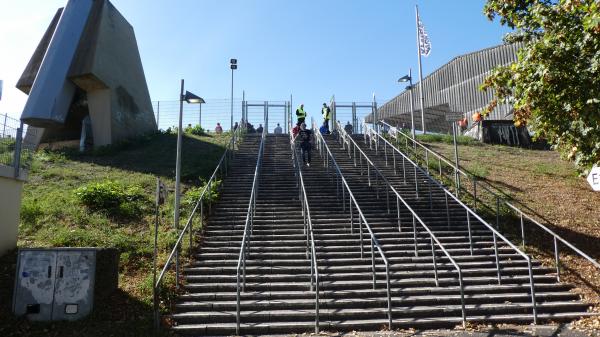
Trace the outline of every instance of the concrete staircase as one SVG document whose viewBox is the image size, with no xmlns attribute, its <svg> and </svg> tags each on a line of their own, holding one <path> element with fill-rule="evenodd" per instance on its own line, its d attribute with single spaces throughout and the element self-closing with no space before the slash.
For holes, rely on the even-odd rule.
<svg viewBox="0 0 600 337">
<path fill-rule="evenodd" d="M 241 292 L 241 334 L 255 333 L 260 334 L 310 331 L 314 329 L 314 293 L 310 291 L 310 262 L 306 255 L 306 238 L 303 232 L 303 220 L 296 185 L 288 135 L 266 135 L 264 152 L 254 225 L 247 259 L 245 292 Z M 202 243 L 191 266 L 185 269 L 187 294 L 181 296 L 173 316 L 177 324 L 173 329 L 181 334 L 204 335 L 232 335 L 236 333 L 236 270 L 247 212 L 260 136 L 247 135 L 235 159 L 232 171 L 225 181 L 221 196 L 204 230 Z"/>
<path fill-rule="evenodd" d="M 256 213 L 247 262 L 245 292 L 241 293 L 241 315 L 240 334 L 271 334 L 315 331 L 315 293 L 310 290 L 310 261 L 307 254 L 302 214 L 287 135 L 268 135 L 266 139 Z M 388 324 L 385 270 L 379 255 L 375 255 L 376 285 L 374 289 L 369 236 L 364 236 L 364 254 L 361 259 L 358 225 L 354 217 L 354 233 L 351 233 L 348 206 L 342 207 L 341 191 L 337 193 L 338 182 L 330 176 L 317 152 L 313 151 L 312 166 L 302 168 L 314 230 L 317 261 L 320 277 L 320 329 L 328 331 L 386 329 Z M 241 146 L 229 175 L 225 180 L 220 200 L 216 205 L 203 232 L 202 241 L 193 261 L 184 271 L 186 279 L 185 294 L 180 296 L 173 314 L 175 332 L 192 335 L 236 335 L 236 270 L 260 138 L 249 134 Z M 430 240 L 418 232 L 418 256 L 415 256 L 412 227 L 409 218 L 404 219 L 401 233 L 394 212 L 388 215 L 384 196 L 376 197 L 375 189 L 369 185 L 336 141 L 329 137 L 328 142 L 368 222 L 383 248 L 390 265 L 391 294 L 393 313 L 393 328 L 420 328 L 451 327 L 461 323 L 461 301 L 456 273 L 449 261 L 441 252 L 437 251 L 439 286 L 434 281 Z M 429 225 L 463 269 L 465 297 L 468 322 L 507 322 L 528 324 L 532 322 L 527 265 L 512 249 L 504 246 L 499 247 L 503 283 L 497 284 L 494 251 L 490 232 L 473 223 L 473 252 L 471 256 L 465 222 L 456 218 L 448 228 L 445 209 L 441 211 L 438 193 L 432 210 L 427 200 L 413 198 L 410 203 L 421 212 Z M 570 286 L 556 283 L 551 271 L 535 261 L 535 285 L 539 319 L 558 320 L 578 317 L 586 308 L 570 290 Z M 400 183 L 397 188 L 411 198 L 410 186 Z M 461 212 L 456 205 L 452 205 L 452 215 Z"/>
<path fill-rule="evenodd" d="M 472 231 L 473 253 L 470 253 L 466 212 L 458 203 L 449 200 L 450 226 L 448 225 L 444 193 L 433 184 L 430 203 L 426 177 L 418 172 L 417 177 L 421 185 L 420 199 L 415 197 L 413 170 L 408 170 L 405 183 L 401 168 L 394 171 L 391 154 L 388 153 L 388 167 L 382 151 L 376 152 L 363 143 L 362 136 L 355 136 L 356 142 L 440 240 L 462 269 L 465 284 L 467 321 L 484 323 L 493 322 L 529 323 L 533 322 L 530 286 L 526 261 L 511 248 L 499 242 L 499 255 L 502 283 L 498 284 L 492 232 L 474 218 L 470 218 Z M 403 211 L 402 232 L 398 232 L 395 201 L 391 205 L 391 214 L 388 214 L 384 188 L 377 199 L 375 187 L 368 187 L 365 168 L 362 175 L 359 165 L 355 166 L 353 151 L 348 152 L 331 136 L 325 136 L 326 141 L 360 205 L 392 264 L 392 269 L 402 271 L 392 275 L 400 278 L 391 282 L 404 290 L 421 289 L 433 300 L 429 303 L 426 298 L 410 297 L 394 298 L 394 326 L 413 326 L 420 320 L 432 320 L 428 327 L 448 325 L 459 323 L 460 316 L 456 273 L 449 263 L 438 267 L 440 280 L 438 288 L 434 285 L 430 240 L 428 235 L 417 227 L 418 247 L 418 258 L 414 253 L 412 221 L 408 213 Z M 539 322 L 571 320 L 586 314 L 587 305 L 579 301 L 579 297 L 570 291 L 571 285 L 556 282 L 554 269 L 542 267 L 538 261 L 534 261 L 534 278 Z M 402 314 L 413 318 L 406 324 L 399 320 L 401 307 L 408 308 Z M 437 250 L 438 260 L 445 261 L 445 256 Z M 374 173 L 370 174 L 374 185 Z"/>
</svg>

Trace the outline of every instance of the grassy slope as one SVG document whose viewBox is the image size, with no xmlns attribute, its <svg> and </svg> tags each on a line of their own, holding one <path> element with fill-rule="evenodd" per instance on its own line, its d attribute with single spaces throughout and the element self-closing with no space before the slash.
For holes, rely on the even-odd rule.
<svg viewBox="0 0 600 337">
<path fill-rule="evenodd" d="M 88 210 L 78 202 L 73 191 L 77 188 L 88 183 L 109 180 L 141 186 L 147 194 L 149 206 L 153 197 L 157 176 L 161 178 L 171 190 L 174 186 L 174 172 L 176 136 L 171 134 L 159 134 L 128 143 L 103 149 L 83 155 L 75 152 L 40 152 L 36 155 L 28 182 L 24 186 L 22 213 L 18 247 L 49 246 L 85 246 L 118 247 L 121 251 L 119 290 L 108 298 L 96 298 L 94 314 L 89 319 L 75 323 L 32 324 L 25 321 L 13 319 L 10 313 L 10 303 L 15 264 L 15 253 L 2 258 L 0 262 L 0 322 L 0 335 L 7 336 L 137 336 L 151 334 L 152 254 L 152 239 L 151 231 L 154 221 L 151 205 L 140 220 L 121 220 Z M 199 178 L 208 179 L 229 140 L 228 135 L 207 137 L 184 136 L 182 166 L 184 190 L 200 183 Z M 173 197 L 173 192 L 162 212 L 162 225 L 159 243 L 161 260 L 165 259 L 175 240 L 176 233 L 172 229 Z"/>
<path fill-rule="evenodd" d="M 520 208 L 525 210 L 536 219 L 549 227 L 597 260 L 600 260 L 600 197 L 600 193 L 592 191 L 585 179 L 580 177 L 572 164 L 561 159 L 556 151 L 534 150 L 487 144 L 469 144 L 465 142 L 459 146 L 460 165 L 470 172 L 486 180 L 513 198 Z M 597 276 L 600 271 L 565 247 L 560 246 L 561 258 L 565 262 L 566 280 L 579 285 L 580 291 L 589 302 L 596 305 L 600 302 L 600 280 Z M 527 230 L 526 235 L 530 249 L 535 250 L 542 248 L 547 251 L 553 252 L 552 238 L 540 231 Z M 434 150 L 443 154 L 448 158 L 453 158 L 454 154 L 452 144 L 442 141 L 434 141 L 428 139 L 424 142 Z M 539 255 L 550 266 L 554 266 L 553 256 L 546 254 Z M 519 239 L 515 241 L 520 243 L 520 228 L 513 227 Z"/>
</svg>

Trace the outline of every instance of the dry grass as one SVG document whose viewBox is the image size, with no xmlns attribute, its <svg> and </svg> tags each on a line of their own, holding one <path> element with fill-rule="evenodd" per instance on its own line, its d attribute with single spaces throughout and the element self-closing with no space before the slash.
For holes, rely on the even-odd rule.
<svg viewBox="0 0 600 337">
<path fill-rule="evenodd" d="M 519 207 L 535 219 L 548 227 L 596 260 L 600 260 L 600 193 L 592 191 L 584 177 L 579 177 L 575 167 L 570 163 L 561 159 L 555 151 L 526 149 L 494 145 L 459 145 L 459 158 L 461 166 L 503 192 Z M 600 312 L 600 270 L 565 246 L 560 243 L 561 280 L 574 284 L 577 292 L 593 307 L 593 311 Z M 527 251 L 543 261 L 548 267 L 554 267 L 554 248 L 551 236 L 533 226 L 526 223 Z M 520 225 L 518 217 L 503 216 L 508 232 L 520 243 Z M 427 146 L 449 158 L 453 158 L 454 154 L 452 145 L 441 142 L 429 142 Z M 598 317 L 575 322 L 576 326 L 600 335 L 600 329 Z"/>
</svg>

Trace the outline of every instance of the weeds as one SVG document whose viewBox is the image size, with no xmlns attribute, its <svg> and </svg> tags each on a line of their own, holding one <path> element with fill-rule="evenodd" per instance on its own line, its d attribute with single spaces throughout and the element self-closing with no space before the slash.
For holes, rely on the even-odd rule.
<svg viewBox="0 0 600 337">
<path fill-rule="evenodd" d="M 124 185 L 110 180 L 108 181 L 94 183 L 83 186 L 75 190 L 75 194 L 81 203 L 94 211 L 105 212 L 108 216 L 119 217 L 125 219 L 138 219 L 146 213 L 149 209 L 149 202 L 143 190 L 140 186 L 132 185 Z"/>
</svg>

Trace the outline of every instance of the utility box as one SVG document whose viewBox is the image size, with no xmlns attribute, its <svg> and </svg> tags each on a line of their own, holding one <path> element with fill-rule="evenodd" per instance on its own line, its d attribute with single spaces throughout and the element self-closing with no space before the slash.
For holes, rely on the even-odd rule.
<svg viewBox="0 0 600 337">
<path fill-rule="evenodd" d="M 13 296 L 13 312 L 18 316 L 26 315 L 27 319 L 40 321 L 61 320 L 76 320 L 84 317 L 91 313 L 93 307 L 96 266 L 96 248 L 51 248 L 33 249 L 20 249 L 18 255 L 15 284 Z"/>
</svg>

